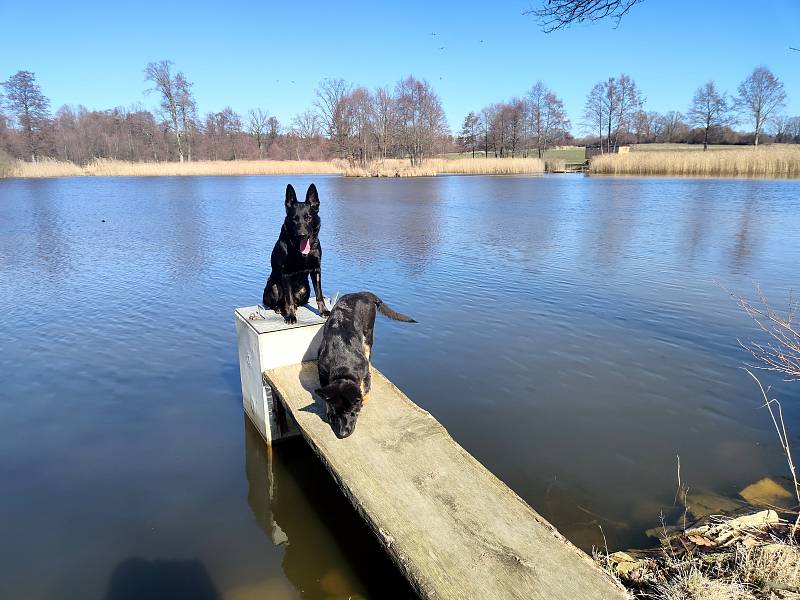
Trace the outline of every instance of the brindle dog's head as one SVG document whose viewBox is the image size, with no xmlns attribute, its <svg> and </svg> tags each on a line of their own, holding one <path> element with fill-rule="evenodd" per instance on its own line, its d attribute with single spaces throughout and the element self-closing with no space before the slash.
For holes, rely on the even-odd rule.
<svg viewBox="0 0 800 600">
<path fill-rule="evenodd" d="M 344 438 L 352 434 L 355 429 L 357 419 L 363 404 L 363 399 L 360 388 L 355 382 L 348 380 L 337 380 L 322 388 L 314 390 L 326 402 L 326 413 L 328 421 L 337 437 Z"/>
<path fill-rule="evenodd" d="M 305 202 L 299 203 L 293 187 L 290 183 L 286 189 L 285 205 L 286 209 L 286 217 L 284 223 L 284 227 L 290 239 L 293 248 L 305 256 L 310 253 L 318 237 L 321 224 L 319 213 L 320 202 L 317 190 L 314 184 L 310 185 L 307 191 Z"/>
</svg>

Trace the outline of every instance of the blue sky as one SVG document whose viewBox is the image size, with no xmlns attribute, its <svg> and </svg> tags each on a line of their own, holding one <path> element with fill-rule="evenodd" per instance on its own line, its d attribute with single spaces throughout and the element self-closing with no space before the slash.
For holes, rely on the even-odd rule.
<svg viewBox="0 0 800 600">
<path fill-rule="evenodd" d="M 586 94 L 595 82 L 622 72 L 632 75 L 644 93 L 649 111 L 685 110 L 695 88 L 711 77 L 730 93 L 755 66 L 765 64 L 783 80 L 789 99 L 785 112 L 800 116 L 800 52 L 789 51 L 788 46 L 800 47 L 800 0 L 778 0 L 756 3 L 751 0 L 644 0 L 615 29 L 612 21 L 575 26 L 566 31 L 542 34 L 534 18 L 521 13 L 539 0 L 500 2 L 337 2 L 249 3 L 233 0 L 223 3 L 150 2 L 120 3 L 15 2 L 0 0 L 3 34 L 0 38 L 0 81 L 22 68 L 35 72 L 54 109 L 63 104 L 82 104 L 94 110 L 139 102 L 153 107 L 156 97 L 144 95 L 143 68 L 148 61 L 170 58 L 193 82 L 200 113 L 220 110 L 228 104 L 241 114 L 254 107 L 265 107 L 283 123 L 312 105 L 316 85 L 324 77 L 340 77 L 370 87 L 392 84 L 408 74 L 429 80 L 440 95 L 451 127 L 456 131 L 467 111 L 523 93 L 541 79 L 563 99 L 576 132 Z"/>
</svg>

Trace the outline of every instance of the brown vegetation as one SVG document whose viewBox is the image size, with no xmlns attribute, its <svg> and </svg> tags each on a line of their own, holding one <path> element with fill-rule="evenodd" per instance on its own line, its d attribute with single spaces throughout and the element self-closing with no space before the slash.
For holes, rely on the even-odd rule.
<svg viewBox="0 0 800 600">
<path fill-rule="evenodd" d="M 797 598 L 800 593 L 800 550 L 792 534 L 792 524 L 780 519 L 775 510 L 766 510 L 752 514 L 724 517 L 711 517 L 673 534 L 665 527 L 660 537 L 661 549 L 596 554 L 596 559 L 639 598 L 654 600 L 775 600 L 783 598 Z"/>
<path fill-rule="evenodd" d="M 35 163 L 20 161 L 15 161 L 10 170 L 9 177 L 30 178 L 88 176 L 213 176 L 258 175 L 315 174 L 340 174 L 345 166 L 339 161 L 292 161 L 254 160 L 220 161 L 166 162 L 153 163 L 121 161 L 106 159 L 98 159 L 84 166 L 80 166 L 70 162 L 51 160 L 41 160 Z"/>
<path fill-rule="evenodd" d="M 9 159 L 5 164 L 0 157 L 0 177 L 35 178 L 85 176 L 220 176 L 253 175 L 320 174 L 340 174 L 357 177 L 391 177 L 434 176 L 438 174 L 504 175 L 541 174 L 545 171 L 544 161 L 535 158 L 499 159 L 447 159 L 441 158 L 429 159 L 421 165 L 411 165 L 409 160 L 391 159 L 373 161 L 364 166 L 356 165 L 344 160 L 316 161 L 288 160 L 284 161 L 262 160 L 168 162 L 150 163 L 97 159 L 84 166 L 65 161 L 42 159 L 35 163 Z"/>
<path fill-rule="evenodd" d="M 769 147 L 729 150 L 709 150 L 705 152 L 683 152 L 679 151 L 659 152 L 632 152 L 624 155 L 608 154 L 593 157 L 590 166 L 590 173 L 601 175 L 665 175 L 707 177 L 800 178 L 800 146 L 775 145 Z"/>
</svg>

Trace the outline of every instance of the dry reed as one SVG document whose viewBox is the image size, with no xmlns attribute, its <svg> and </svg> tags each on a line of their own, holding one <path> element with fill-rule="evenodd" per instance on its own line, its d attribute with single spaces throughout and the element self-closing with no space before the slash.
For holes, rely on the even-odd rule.
<svg viewBox="0 0 800 600">
<path fill-rule="evenodd" d="M 327 174 L 338 174 L 342 172 L 342 165 L 337 161 L 290 161 L 256 160 L 172 162 L 131 162 L 106 159 L 98 159 L 84 166 L 80 166 L 70 162 L 43 159 L 34 163 L 17 160 L 10 170 L 10 177 L 29 178 L 87 176 L 211 176 L 256 175 Z"/>
<path fill-rule="evenodd" d="M 440 174 L 491 175 L 511 175 L 542 174 L 544 170 L 544 162 L 537 158 L 459 158 L 455 159 L 437 158 L 424 160 L 423 165 L 412 167 L 408 160 L 390 159 L 374 161 L 365 166 L 348 166 L 344 171 L 345 176 L 358 177 L 388 177 L 433 176 Z"/>
<path fill-rule="evenodd" d="M 420 166 L 411 166 L 409 160 L 391 159 L 372 161 L 365 166 L 353 165 L 344 165 L 343 174 L 348 177 L 405 177 L 428 176 L 435 176 L 436 172 L 430 165 L 428 160 Z"/>
<path fill-rule="evenodd" d="M 437 173 L 444 174 L 500 175 L 511 175 L 542 174 L 545 169 L 544 161 L 537 158 L 463 158 L 459 159 L 431 159 L 424 163 L 434 168 Z"/>
<path fill-rule="evenodd" d="M 590 162 L 590 173 L 604 175 L 665 175 L 711 177 L 794 178 L 800 177 L 800 146 L 775 145 L 756 149 L 751 147 L 732 150 L 711 150 L 704 152 L 670 151 L 634 152 L 622 155 L 612 154 L 596 156 Z"/>
</svg>

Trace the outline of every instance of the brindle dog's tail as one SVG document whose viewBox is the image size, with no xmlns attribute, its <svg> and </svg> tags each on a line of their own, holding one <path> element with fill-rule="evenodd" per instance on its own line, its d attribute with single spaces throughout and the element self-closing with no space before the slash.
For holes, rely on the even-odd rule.
<svg viewBox="0 0 800 600">
<path fill-rule="evenodd" d="M 417 323 L 417 321 L 410 317 L 395 311 L 383 302 L 380 298 L 373 294 L 369 293 L 369 294 L 374 302 L 378 311 L 385 316 L 394 320 L 411 323 Z"/>
</svg>

